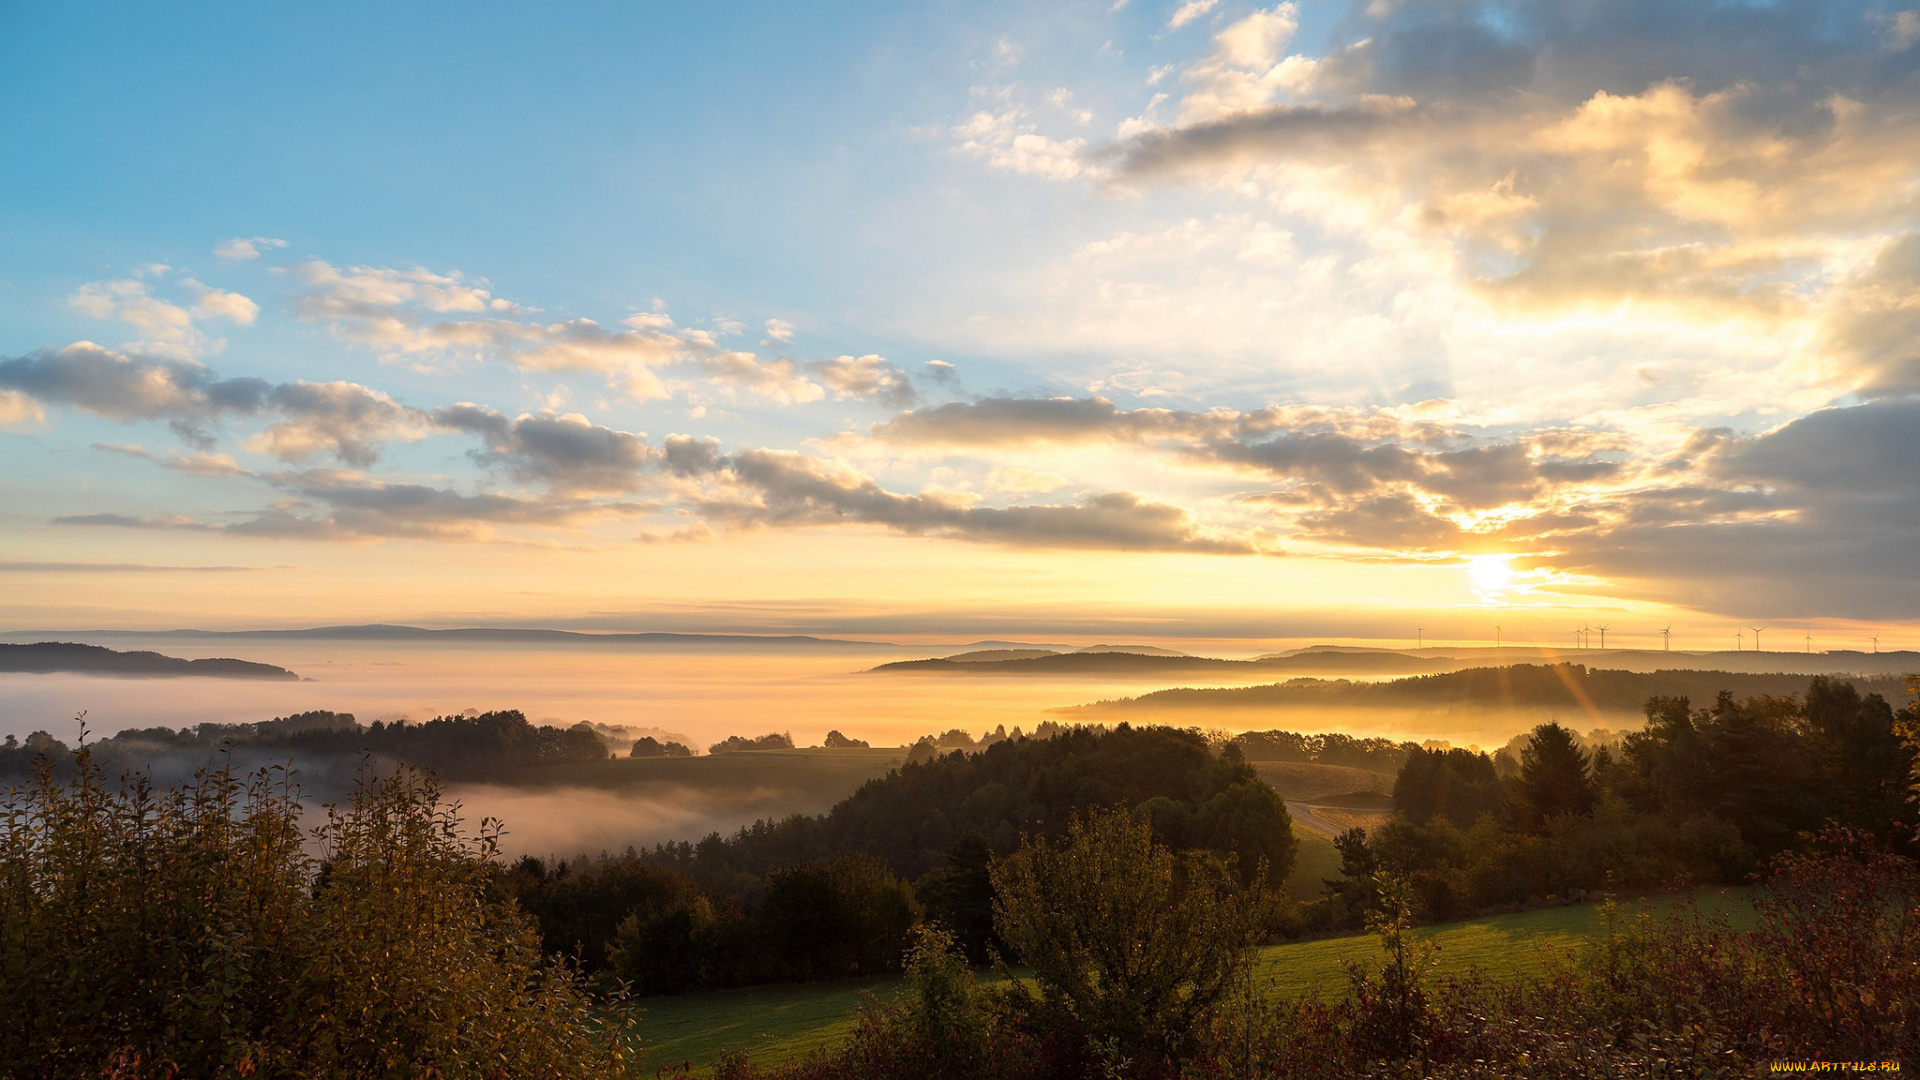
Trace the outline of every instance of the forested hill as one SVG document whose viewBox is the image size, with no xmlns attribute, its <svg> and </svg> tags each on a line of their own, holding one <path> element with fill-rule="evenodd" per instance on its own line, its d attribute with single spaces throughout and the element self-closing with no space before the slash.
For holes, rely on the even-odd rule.
<svg viewBox="0 0 1920 1080">
<path fill-rule="evenodd" d="M 1054 675 L 1075 674 L 1160 676 L 1187 673 L 1272 673 L 1276 676 L 1295 671 L 1362 674 L 1437 671 L 1458 665 L 1449 657 L 1429 658 L 1389 652 L 1345 653 L 1314 653 L 1243 660 L 1177 655 L 1156 655 L 1115 651 L 1032 654 L 1035 650 L 1005 658 L 979 659 L 977 653 L 956 657 L 899 661 L 876 666 L 874 672 L 979 675 Z"/>
<path fill-rule="evenodd" d="M 505 780 L 530 765 L 604 761 L 614 752 L 610 743 L 585 722 L 566 729 L 533 724 L 517 709 L 479 714 L 446 716 L 420 723 L 375 723 L 363 727 L 352 714 L 316 710 L 254 723 L 204 723 L 192 728 L 127 729 L 91 745 L 94 755 L 117 768 L 146 768 L 161 758 L 179 756 L 202 760 L 227 749 L 312 764 L 326 758 L 356 760 L 367 754 L 411 763 L 453 780 Z M 67 753 L 67 747 L 43 731 L 32 733 L 22 745 L 11 735 L 0 748 L 0 776 L 29 774 L 43 753 L 58 761 Z"/>
<path fill-rule="evenodd" d="M 1241 855 L 1249 870 L 1262 856 L 1279 863 L 1279 852 L 1267 851 L 1241 819 L 1251 814 L 1279 822 L 1274 837 L 1286 840 L 1285 809 L 1248 766 L 1222 758 L 1196 733 L 1165 728 L 1121 728 L 1111 731 L 1079 727 L 1045 739 L 1021 738 L 996 743 L 977 753 L 955 751 L 925 762 L 909 764 L 883 778 L 870 781 L 825 815 L 759 822 L 724 840 L 717 836 L 697 845 L 661 845 L 656 856 L 709 875 L 716 866 L 759 876 L 776 867 L 851 852 L 877 855 L 903 876 L 914 877 L 945 864 L 951 847 L 970 833 L 978 834 L 999 855 L 1015 850 L 1022 832 L 1057 834 L 1072 816 L 1099 807 L 1155 804 L 1154 825 L 1179 847 L 1204 847 Z"/>
<path fill-rule="evenodd" d="M 55 673 L 62 672 L 143 677 L 169 677 L 190 676 L 294 681 L 300 677 L 293 672 L 274 665 L 229 658 L 183 659 L 149 651 L 118 651 L 95 645 L 55 642 L 40 642 L 31 644 L 0 644 L 0 672 L 27 673 Z"/>
<path fill-rule="evenodd" d="M 1592 670 L 1581 664 L 1518 664 L 1375 682 L 1302 678 L 1256 687 L 1213 689 L 1172 689 L 1130 698 L 1054 710 L 1079 716 L 1148 715 L 1207 710 L 1384 709 L 1438 711 L 1461 708 L 1556 710 L 1571 714 L 1593 712 L 1637 715 L 1650 697 L 1686 697 L 1698 704 L 1710 704 L 1723 689 L 1738 697 L 1799 695 L 1807 689 L 1805 674 L 1751 674 L 1720 671 L 1664 670 L 1646 673 L 1617 670 Z M 1852 680 L 1862 693 L 1876 693 L 1896 704 L 1905 697 L 1902 679 L 1885 677 Z"/>
</svg>

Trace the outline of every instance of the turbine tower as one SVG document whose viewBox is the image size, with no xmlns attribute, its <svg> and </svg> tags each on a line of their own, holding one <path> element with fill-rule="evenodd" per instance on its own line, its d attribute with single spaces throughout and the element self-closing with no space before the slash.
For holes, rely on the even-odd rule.
<svg viewBox="0 0 1920 1080">
<path fill-rule="evenodd" d="M 1811 635 L 1809 633 L 1805 635 L 1806 649 L 1807 654 L 1811 654 Z"/>
<path fill-rule="evenodd" d="M 1761 652 L 1760 636 L 1765 628 L 1748 628 L 1752 629 L 1755 636 L 1755 652 Z"/>
<path fill-rule="evenodd" d="M 1600 635 L 1600 649 L 1604 651 L 1605 645 L 1605 634 L 1609 627 L 1603 624 L 1596 627 Z"/>
<path fill-rule="evenodd" d="M 1663 651 L 1670 651 L 1670 644 L 1672 627 L 1671 624 L 1661 631 L 1663 638 Z"/>
<path fill-rule="evenodd" d="M 1736 631 L 1736 651 L 1742 651 L 1743 647 L 1745 634 L 1744 631 Z"/>
</svg>

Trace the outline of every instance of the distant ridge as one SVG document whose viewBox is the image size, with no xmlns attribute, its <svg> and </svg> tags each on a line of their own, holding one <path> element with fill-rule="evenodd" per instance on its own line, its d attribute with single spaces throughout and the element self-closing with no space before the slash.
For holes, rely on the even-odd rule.
<svg viewBox="0 0 1920 1080">
<path fill-rule="evenodd" d="M 88 644 L 44 641 L 30 644 L 0 644 L 0 672 L 41 674 L 64 673 L 100 674 L 139 677 L 210 677 L 294 681 L 299 678 L 294 672 L 272 665 L 229 658 L 185 659 L 148 651 L 123 652 Z"/>
<path fill-rule="evenodd" d="M 1133 714 L 1162 715 L 1189 712 L 1390 709 L 1400 713 L 1495 708 L 1556 711 L 1569 717 L 1600 713 L 1631 716 L 1640 712 L 1648 696 L 1687 696 L 1697 708 L 1710 705 L 1723 689 L 1737 696 L 1804 694 L 1811 676 L 1798 673 L 1755 673 L 1714 670 L 1667 669 L 1650 672 L 1589 668 L 1582 664 L 1518 665 L 1484 667 L 1378 682 L 1358 682 L 1301 678 L 1263 686 L 1223 688 L 1174 688 L 1133 697 L 1049 710 L 1053 714 L 1100 717 Z M 1849 678 L 1862 693 L 1877 693 L 1897 706 L 1904 696 L 1897 677 Z"/>
<path fill-rule="evenodd" d="M 1322 653 L 1268 657 L 1255 660 L 1232 660 L 1166 652 L 1148 653 L 1115 650 L 1110 648 L 1090 650 L 1051 654 L 1034 651 L 993 650 L 932 659 L 898 661 L 879 665 L 871 670 L 888 673 L 949 673 L 973 675 L 1041 675 L 1052 674 L 1167 675 L 1196 672 L 1237 672 L 1282 674 L 1309 671 L 1346 674 L 1416 674 L 1442 671 L 1457 665 L 1447 658 L 1428 658 L 1392 652 Z"/>
<path fill-rule="evenodd" d="M 1099 644 L 1074 650 L 1079 653 L 1119 653 L 1141 655 L 1185 657 L 1191 654 L 1152 645 L 1128 645 Z"/>
<path fill-rule="evenodd" d="M 895 647 L 891 643 L 790 635 L 704 634 L 660 632 L 598 632 L 529 628 L 497 628 L 487 627 L 435 629 L 389 624 L 365 624 L 282 630 L 213 631 L 190 629 L 159 631 L 110 630 L 60 631 L 11 631 L 0 635 L 6 637 L 42 637 L 54 634 L 67 636 L 109 638 L 148 637 L 210 638 L 228 640 L 285 640 L 289 639 L 390 641 L 453 640 L 515 643 L 673 645 L 709 645 L 724 644 L 818 648 Z"/>
</svg>

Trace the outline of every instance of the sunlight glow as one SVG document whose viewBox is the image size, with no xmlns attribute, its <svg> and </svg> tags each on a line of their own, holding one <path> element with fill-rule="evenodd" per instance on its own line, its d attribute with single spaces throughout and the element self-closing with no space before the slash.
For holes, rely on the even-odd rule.
<svg viewBox="0 0 1920 1080">
<path fill-rule="evenodd" d="M 1516 572 L 1511 564 L 1511 555 L 1481 555 L 1468 558 L 1466 569 L 1476 592 L 1487 597 L 1495 596 L 1512 588 Z"/>
</svg>

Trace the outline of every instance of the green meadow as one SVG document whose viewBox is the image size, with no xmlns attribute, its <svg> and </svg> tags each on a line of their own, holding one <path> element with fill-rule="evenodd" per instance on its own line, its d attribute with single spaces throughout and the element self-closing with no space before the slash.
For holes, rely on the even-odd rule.
<svg viewBox="0 0 1920 1080">
<path fill-rule="evenodd" d="M 706 1070 L 723 1050 L 747 1050 L 756 1068 L 775 1065 L 840 1040 L 852 1029 L 857 1009 L 868 994 L 884 999 L 897 992 L 902 981 L 894 979 L 761 987 L 645 1000 L 640 1030 L 649 1068 L 690 1062 L 695 1070 Z M 1600 935 L 1603 922 L 1599 903 L 1587 903 L 1478 918 L 1420 928 L 1416 936 L 1437 946 L 1436 973 L 1461 975 L 1476 967 L 1491 976 L 1507 978 L 1538 974 L 1556 959 L 1568 959 L 1579 945 Z M 1345 993 L 1345 964 L 1376 962 L 1381 951 L 1371 934 L 1268 946 L 1259 951 L 1254 974 L 1256 989 L 1268 995 L 1326 997 Z M 1724 889 L 1691 893 L 1697 909 L 1707 914 L 1724 913 L 1737 928 L 1751 923 L 1752 915 L 1744 890 Z M 1622 902 L 1623 913 L 1666 912 L 1676 898 Z"/>
</svg>

